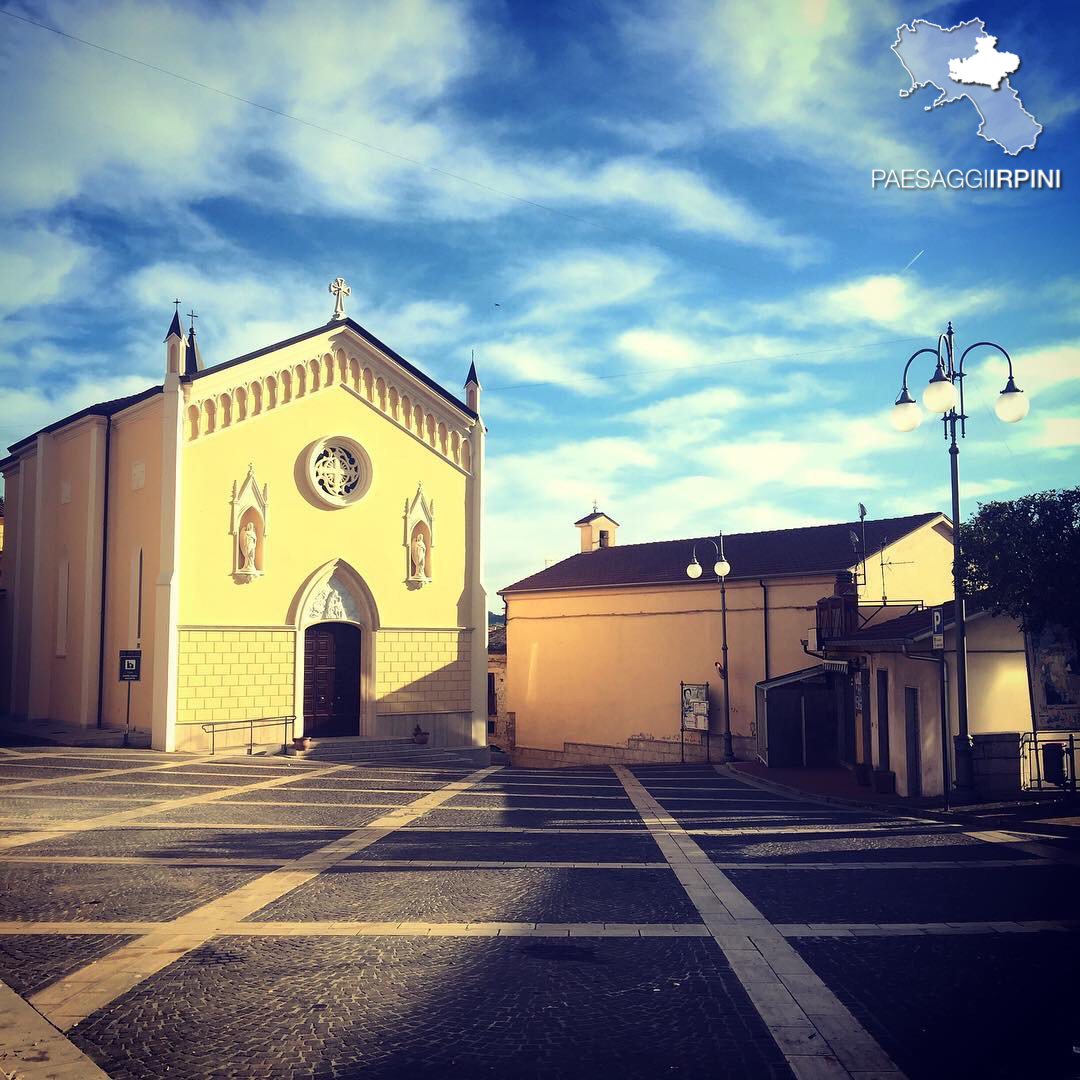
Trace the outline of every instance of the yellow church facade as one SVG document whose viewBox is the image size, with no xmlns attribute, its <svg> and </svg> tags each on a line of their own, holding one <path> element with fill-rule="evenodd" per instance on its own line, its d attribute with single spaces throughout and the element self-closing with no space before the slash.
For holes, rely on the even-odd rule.
<svg viewBox="0 0 1080 1080">
<path fill-rule="evenodd" d="M 13 445 L 4 462 L 7 515 L 3 610 L 10 713 L 86 727 L 124 727 L 130 688 L 130 723 L 161 750 L 196 750 L 248 743 L 248 721 L 257 721 L 256 743 L 283 742 L 288 717 L 296 718 L 288 735 L 407 737 L 419 726 L 435 745 L 486 746 L 486 600 L 481 578 L 484 428 L 478 414 L 480 385 L 472 368 L 461 401 L 343 314 L 344 283 L 339 281 L 336 316 L 326 325 L 226 363 L 204 367 L 194 330 L 184 331 L 175 315 L 165 342 L 164 381 L 140 394 L 91 407 Z M 140 681 L 120 682 L 121 652 L 140 654 Z"/>
</svg>

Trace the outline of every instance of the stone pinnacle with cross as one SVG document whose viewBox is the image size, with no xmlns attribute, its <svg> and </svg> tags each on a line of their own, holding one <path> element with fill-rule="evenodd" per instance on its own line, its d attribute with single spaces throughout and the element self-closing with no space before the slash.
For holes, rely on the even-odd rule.
<svg viewBox="0 0 1080 1080">
<path fill-rule="evenodd" d="M 338 276 L 329 286 L 329 292 L 335 296 L 335 309 L 333 315 L 333 320 L 341 320 L 346 317 L 344 307 L 344 299 L 351 294 L 351 289 L 346 283 L 343 277 Z"/>
</svg>

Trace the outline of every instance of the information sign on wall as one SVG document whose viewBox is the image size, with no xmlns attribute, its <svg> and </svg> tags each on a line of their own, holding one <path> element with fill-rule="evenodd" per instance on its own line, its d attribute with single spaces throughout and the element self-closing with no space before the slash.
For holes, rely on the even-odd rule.
<svg viewBox="0 0 1080 1080">
<path fill-rule="evenodd" d="M 682 726 L 683 730 L 709 731 L 709 716 L 708 683 L 702 684 L 693 684 L 681 683 L 681 694 Z"/>
</svg>

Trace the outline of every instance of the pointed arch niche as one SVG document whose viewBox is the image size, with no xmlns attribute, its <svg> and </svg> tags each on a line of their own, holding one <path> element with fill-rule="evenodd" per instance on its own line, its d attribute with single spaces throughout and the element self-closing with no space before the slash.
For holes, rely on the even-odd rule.
<svg viewBox="0 0 1080 1080">
<path fill-rule="evenodd" d="M 410 588 L 419 588 L 431 583 L 433 574 L 434 518 L 434 501 L 426 498 L 421 481 L 413 498 L 405 501 L 405 513 L 406 582 Z"/>
<path fill-rule="evenodd" d="M 307 628 L 326 623 L 347 623 L 360 629 L 359 686 L 359 734 L 373 734 L 376 728 L 376 677 L 377 643 L 380 619 L 375 599 L 363 577 L 344 559 L 335 559 L 325 564 L 310 574 L 295 595 L 288 614 L 288 623 L 296 630 L 294 713 L 296 717 L 296 735 L 303 734 L 305 687 L 305 644 Z"/>
<path fill-rule="evenodd" d="M 247 475 L 238 487 L 234 480 L 231 503 L 230 528 L 233 558 L 232 575 L 238 583 L 248 582 L 264 573 L 266 565 L 266 538 L 268 534 L 268 494 L 266 484 L 260 489 L 255 477 L 254 464 L 249 464 Z"/>
</svg>

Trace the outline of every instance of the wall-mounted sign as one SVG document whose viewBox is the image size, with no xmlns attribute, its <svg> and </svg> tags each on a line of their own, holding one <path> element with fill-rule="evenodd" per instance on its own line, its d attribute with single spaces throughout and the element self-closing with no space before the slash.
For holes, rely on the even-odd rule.
<svg viewBox="0 0 1080 1080">
<path fill-rule="evenodd" d="M 141 650 L 119 650 L 119 681 L 124 682 L 141 681 Z"/>
<path fill-rule="evenodd" d="M 709 716 L 708 683 L 702 684 L 693 684 L 681 683 L 681 702 L 682 730 L 688 730 L 709 731 Z"/>
<path fill-rule="evenodd" d="M 1080 652 L 1072 634 L 1060 626 L 1048 625 L 1037 635 L 1028 636 L 1037 730 L 1080 731 Z"/>
</svg>

